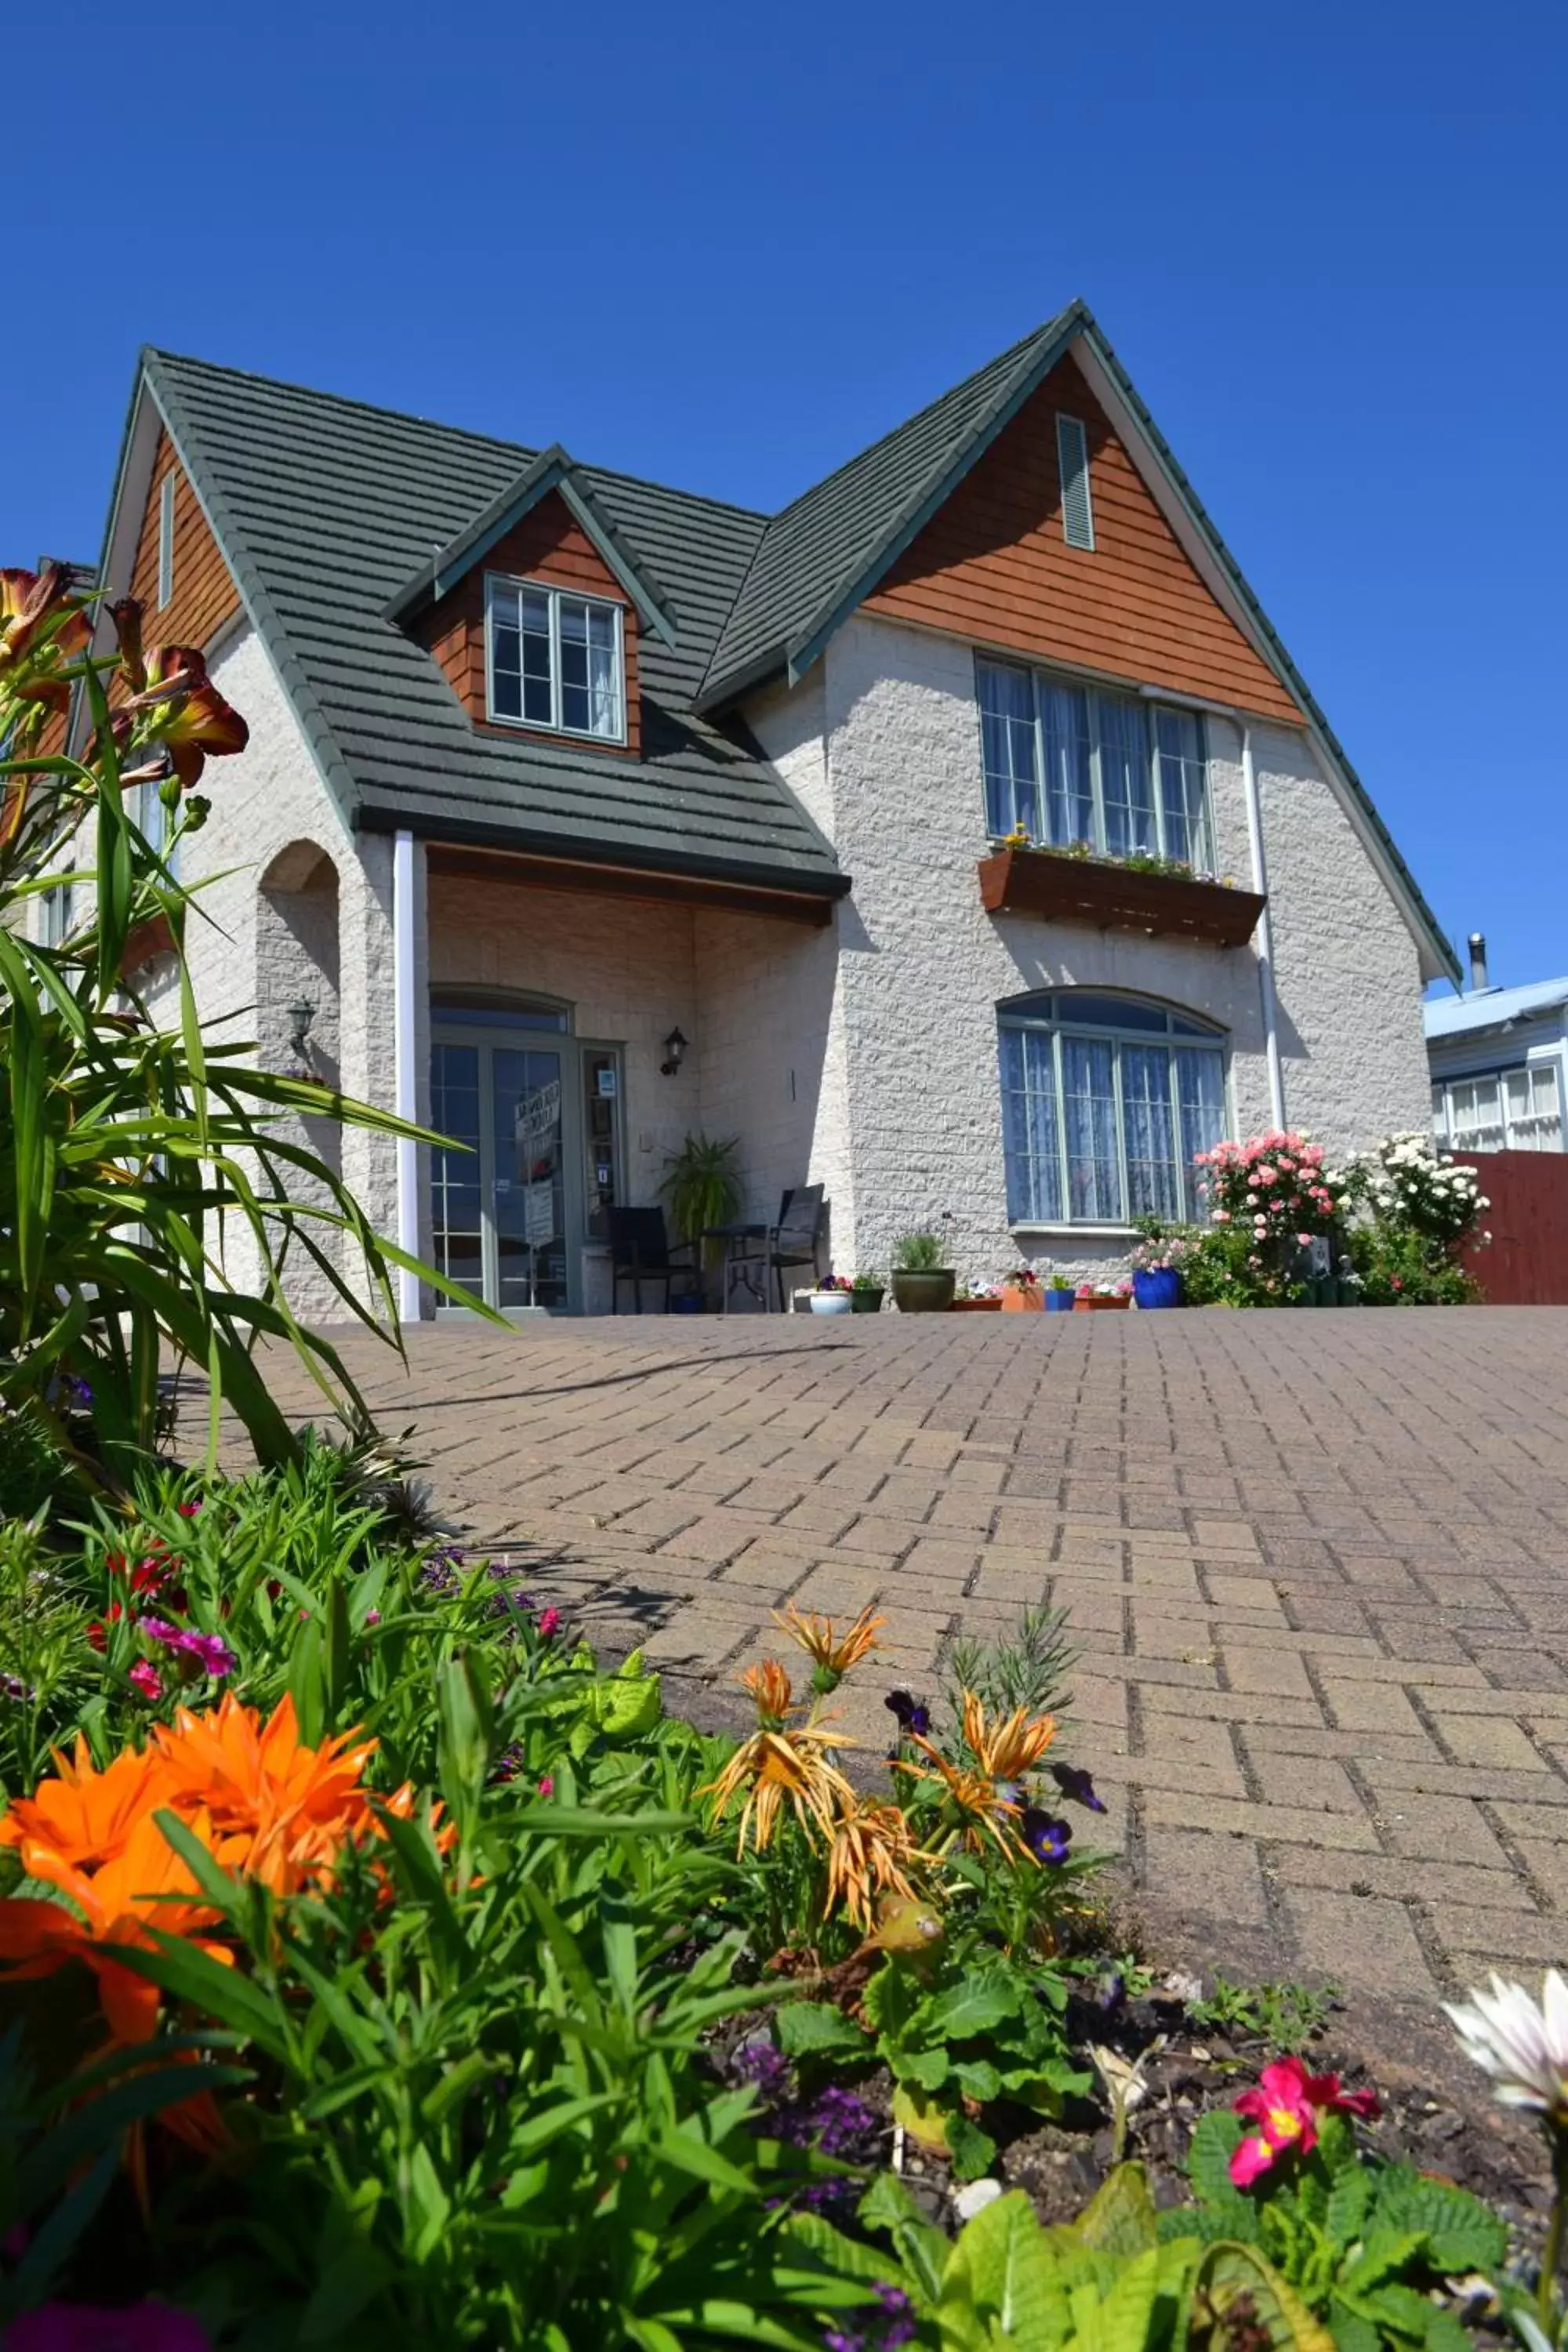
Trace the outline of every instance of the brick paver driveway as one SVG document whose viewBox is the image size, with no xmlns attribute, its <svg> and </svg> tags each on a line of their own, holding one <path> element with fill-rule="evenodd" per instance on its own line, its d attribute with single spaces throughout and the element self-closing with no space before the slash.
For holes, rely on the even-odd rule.
<svg viewBox="0 0 1568 2352">
<path fill-rule="evenodd" d="M 952 1629 L 1005 1630 L 1023 1601 L 1067 1603 L 1082 1649 L 1068 1752 L 1093 1767 L 1112 1804 L 1110 1824 L 1148 1902 L 1184 1919 L 1209 1950 L 1323 1973 L 1367 1992 L 1428 1994 L 1493 1962 L 1539 1964 L 1568 1958 L 1568 1311 L 1451 1311 L 605 1321 L 538 1324 L 511 1335 L 448 1323 L 412 1334 L 410 1370 L 363 1339 L 349 1352 L 386 1430 L 416 1424 L 439 1502 L 480 1540 L 524 1554 L 539 1590 L 568 1603 L 606 1649 L 640 1642 L 667 1672 L 731 1690 L 736 1670 L 769 1646 L 769 1611 L 786 1598 L 837 1613 L 873 1601 L 888 1613 L 888 1673 L 846 1702 L 846 1725 L 880 1752 L 889 1730 L 879 1693 L 896 1679 L 928 1686 L 939 1645 Z"/>
</svg>

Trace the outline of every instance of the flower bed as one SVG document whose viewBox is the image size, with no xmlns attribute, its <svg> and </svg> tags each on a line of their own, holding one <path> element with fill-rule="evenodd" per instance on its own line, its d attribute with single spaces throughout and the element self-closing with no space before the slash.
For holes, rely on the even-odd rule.
<svg viewBox="0 0 1568 2352">
<path fill-rule="evenodd" d="M 0 2112 L 13 2162 L 0 2176 L 6 2342 L 208 2346 L 310 2340 L 313 2312 L 331 2309 L 333 2343 L 838 2347 L 1035 2345 L 987 2284 L 998 2260 L 1038 2295 L 1087 2295 L 1079 2329 L 1145 2265 L 1212 2352 L 1241 2295 L 1311 2352 L 1311 2327 L 1359 2316 L 1391 2347 L 1419 2305 L 1440 2352 L 1475 2301 L 1448 2279 L 1501 2269 L 1507 2231 L 1480 2204 L 1413 2168 L 1433 2106 L 1384 2118 L 1362 2067 L 1274 2060 L 1262 2030 L 1287 2031 L 1289 2009 L 1155 1979 L 1110 1949 L 1083 1833 L 1104 1806 L 1087 1771 L 1062 1758 L 1056 1703 L 1069 1654 L 1061 1619 L 1027 1612 L 1009 1641 L 955 1646 L 938 1691 L 888 1691 L 889 1754 L 874 1760 L 840 1729 L 835 1697 L 847 1675 L 874 1672 L 879 1620 L 841 1625 L 786 1608 L 777 1626 L 801 1664 L 764 1659 L 742 1676 L 754 1720 L 740 1738 L 710 1737 L 665 1715 L 659 1683 L 637 1654 L 605 1674 L 518 1565 L 398 1537 L 399 1483 L 318 1446 L 297 1471 L 229 1484 L 150 1474 L 130 1517 L 104 1512 L 85 1538 L 10 1521 L 0 1538 L 0 1760 L 10 1799 L 0 1826 L 0 1988 L 12 2026 Z M 1568 2067 L 1567 1993 L 1528 2053 L 1536 2098 Z M 1360 2248 L 1387 2240 L 1378 2277 L 1359 2284 Z M 1498 2053 L 1479 2010 L 1466 2038 Z"/>
</svg>

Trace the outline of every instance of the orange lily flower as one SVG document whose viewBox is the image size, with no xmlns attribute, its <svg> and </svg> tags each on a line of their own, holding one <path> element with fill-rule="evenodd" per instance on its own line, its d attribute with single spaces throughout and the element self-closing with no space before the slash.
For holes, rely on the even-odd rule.
<svg viewBox="0 0 1568 2352">
<path fill-rule="evenodd" d="M 696 1793 L 714 1796 L 713 1820 L 721 1820 L 742 1787 L 749 1791 L 741 1816 L 737 1852 L 743 1853 L 749 1837 L 759 1853 L 770 1843 L 786 1801 L 809 1840 L 815 1828 L 826 1840 L 833 1837 L 835 1808 L 853 1803 L 853 1790 L 831 1760 L 831 1748 L 847 1744 L 830 1727 L 805 1726 L 790 1730 L 761 1728 L 741 1745 L 715 1780 Z"/>
<path fill-rule="evenodd" d="M 216 1710 L 199 1717 L 184 1707 L 177 1711 L 174 1728 L 154 1725 L 153 1736 L 170 1778 L 175 1806 L 203 1805 L 218 1831 L 233 1841 L 234 1864 L 279 1894 L 293 1892 L 330 1865 L 341 1845 L 352 1836 L 379 1834 L 368 1791 L 361 1786 L 362 1770 L 378 1745 L 352 1732 L 324 1740 L 318 1748 L 301 1743 L 292 1698 L 285 1696 L 264 1726 L 258 1712 L 226 1693 Z M 406 1813 L 412 1792 L 400 1790 L 386 1809 Z"/>
<path fill-rule="evenodd" d="M 1008 1859 L 1018 1860 L 1028 1854 L 1016 1826 L 1023 1812 L 1019 1802 L 1003 1794 L 988 1774 L 951 1765 L 928 1738 L 914 1735 L 911 1743 L 929 1757 L 935 1770 L 907 1765 L 903 1769 L 924 1780 L 941 1780 L 945 1789 L 944 1813 L 949 1828 L 962 1832 L 963 1843 L 973 1850 L 981 1850 L 984 1839 L 989 1837 Z"/>
<path fill-rule="evenodd" d="M 45 1848 L 76 1869 L 96 1869 L 121 1856 L 138 1823 L 174 1800 L 174 1787 L 163 1759 L 153 1750 L 122 1749 L 102 1771 L 93 1765 L 84 1737 L 79 1735 L 73 1758 L 53 1751 L 58 1776 L 40 1781 L 32 1799 L 13 1799 L 0 1822 L 0 1844 Z"/>
<path fill-rule="evenodd" d="M 58 1887 L 78 1909 L 50 1899 L 15 1897 L 0 1900 L 0 1961 L 10 1963 L 12 1979 L 43 1978 L 79 1959 L 98 1977 L 100 2003 L 113 2040 L 132 2043 L 150 2039 L 156 2029 L 160 1988 L 137 1975 L 101 1948 L 108 1944 L 154 1946 L 148 1927 L 190 1937 L 219 1961 L 231 1959 L 226 1948 L 195 1932 L 215 1923 L 217 1914 L 198 1900 L 197 1884 L 167 1842 L 150 1811 L 133 1826 L 120 1853 L 89 1874 L 45 1845 L 23 1843 L 24 1871 Z M 205 1843 L 213 1844 L 209 1822 L 199 1813 L 190 1825 Z"/>
<path fill-rule="evenodd" d="M 779 1727 L 795 1706 L 792 1685 L 787 1672 L 778 1661 L 769 1659 L 749 1667 L 740 1677 L 742 1686 L 750 1693 L 757 1707 L 759 1721 L 767 1727 Z"/>
<path fill-rule="evenodd" d="M 170 646 L 152 649 L 145 661 L 146 683 L 117 717 L 114 729 L 122 741 L 133 731 L 136 715 L 151 710 L 158 711 L 146 748 L 163 752 L 183 788 L 189 789 L 199 780 L 207 755 L 223 756 L 242 751 L 249 740 L 247 724 L 208 679 L 204 656 L 192 647 Z M 145 780 L 163 772 L 155 765 L 122 777 L 122 782 Z"/>
<path fill-rule="evenodd" d="M 867 1930 L 872 1923 L 874 1903 L 879 1909 L 882 1898 L 892 1896 L 914 1901 L 916 1892 L 907 1873 L 927 1857 L 919 1853 L 901 1807 L 886 1801 L 852 1801 L 841 1802 L 829 1849 L 824 1916 L 840 1902 L 851 1921 Z"/>
<path fill-rule="evenodd" d="M 1033 1768 L 1055 1737 L 1057 1727 L 1053 1717 L 1029 1718 L 1026 1708 L 1020 1706 L 1007 1718 L 988 1726 L 983 1704 L 973 1693 L 963 1693 L 963 1727 L 964 1740 L 981 1770 L 993 1780 L 1014 1782 Z"/>
<path fill-rule="evenodd" d="M 0 671 L 16 667 L 47 643 L 58 656 L 68 657 L 84 649 L 91 633 L 82 606 L 69 597 L 69 572 L 62 563 L 47 563 L 37 575 L 24 570 L 0 570 Z"/>
<path fill-rule="evenodd" d="M 886 1619 L 867 1606 L 842 1635 L 837 1634 L 834 1619 L 800 1612 L 792 1601 L 782 1612 L 773 1612 L 774 1622 L 814 1660 L 813 1688 L 826 1692 L 836 1688 L 842 1677 L 877 1646 L 876 1633 Z"/>
</svg>

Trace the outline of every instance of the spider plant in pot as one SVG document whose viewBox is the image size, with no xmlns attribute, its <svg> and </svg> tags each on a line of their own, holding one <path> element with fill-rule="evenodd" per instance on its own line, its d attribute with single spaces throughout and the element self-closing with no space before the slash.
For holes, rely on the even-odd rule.
<svg viewBox="0 0 1568 2352">
<path fill-rule="evenodd" d="M 688 1133 L 679 1151 L 667 1156 L 666 1173 L 658 1189 L 681 1241 L 697 1245 L 705 1277 L 718 1265 L 721 1244 L 702 1237 L 709 1229 L 735 1220 L 742 1195 L 737 1162 L 739 1138 L 712 1139 L 700 1130 Z"/>
<path fill-rule="evenodd" d="M 895 1303 L 901 1313 L 946 1311 L 952 1307 L 956 1284 L 955 1271 L 945 1262 L 947 1244 L 943 1234 L 918 1231 L 901 1236 L 894 1246 L 892 1281 Z"/>
</svg>

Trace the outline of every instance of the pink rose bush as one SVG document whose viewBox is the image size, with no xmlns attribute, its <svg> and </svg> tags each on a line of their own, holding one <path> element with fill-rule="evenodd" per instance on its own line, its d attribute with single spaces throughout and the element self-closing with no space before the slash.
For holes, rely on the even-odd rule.
<svg viewBox="0 0 1568 2352">
<path fill-rule="evenodd" d="M 1212 1224 L 1250 1235 L 1246 1262 L 1253 1282 L 1265 1297 L 1283 1302 L 1290 1296 L 1295 1261 L 1313 1238 L 1331 1233 L 1345 1203 L 1344 1181 L 1325 1169 L 1323 1150 L 1301 1131 L 1275 1129 L 1260 1133 L 1241 1143 L 1226 1140 L 1196 1158 L 1205 1174 L 1199 1180 Z"/>
</svg>

